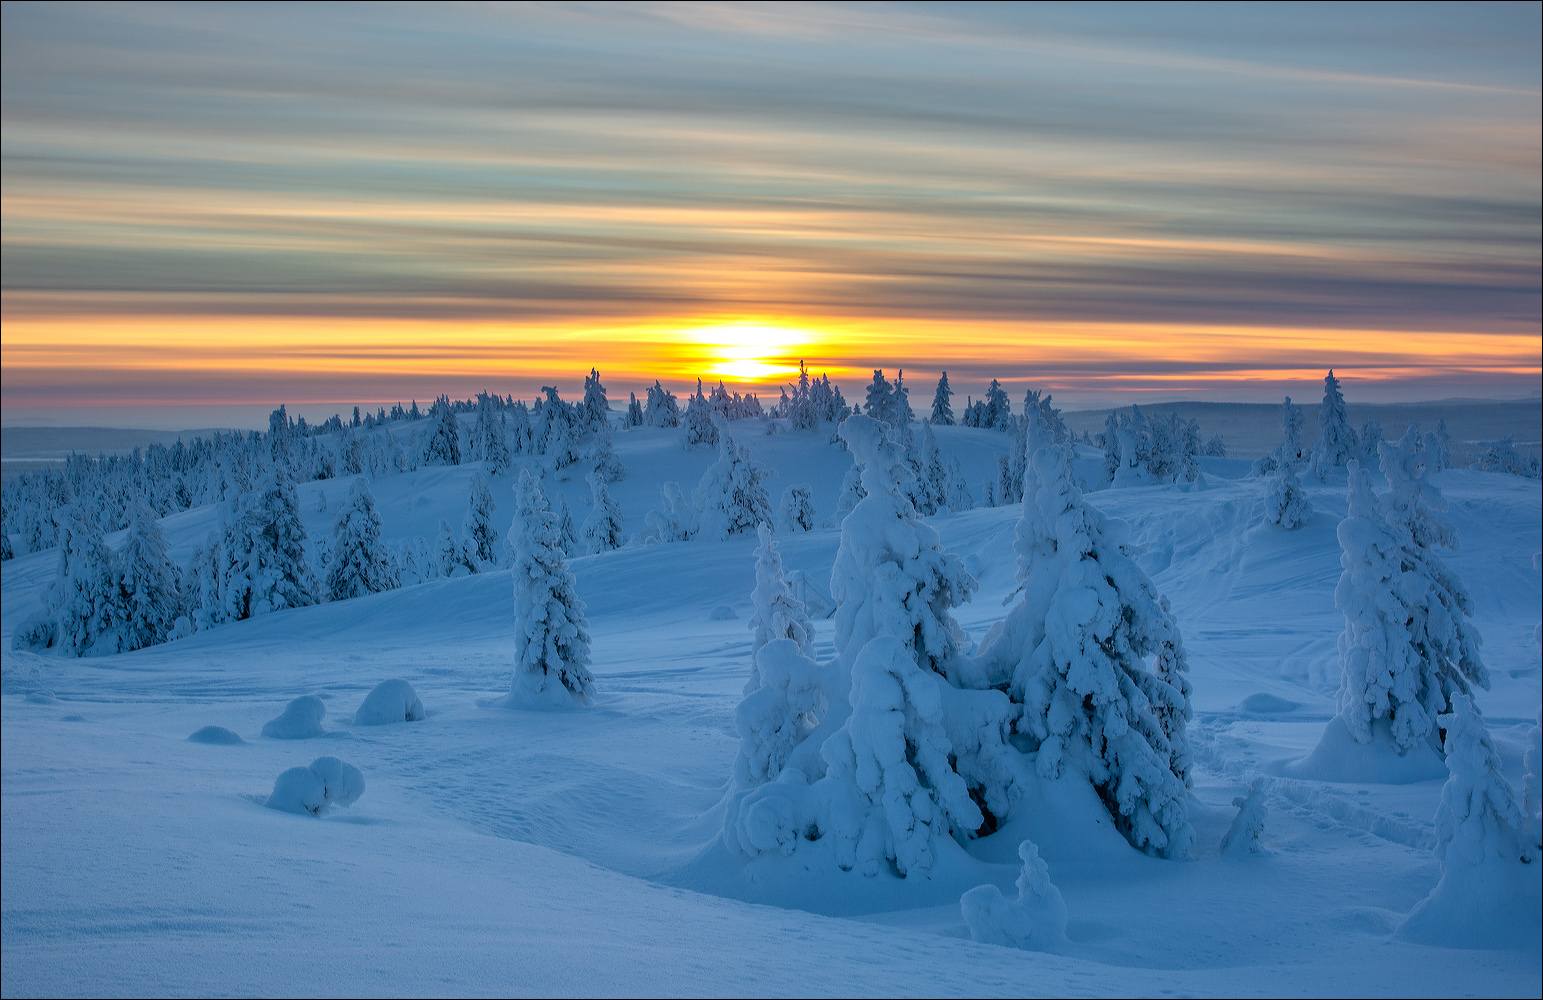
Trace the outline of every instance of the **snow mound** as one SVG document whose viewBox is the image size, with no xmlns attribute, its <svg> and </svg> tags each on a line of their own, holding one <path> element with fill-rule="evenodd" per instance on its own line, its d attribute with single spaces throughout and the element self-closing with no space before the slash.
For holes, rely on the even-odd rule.
<svg viewBox="0 0 1543 1000">
<path fill-rule="evenodd" d="M 275 782 L 273 792 L 265 803 L 266 807 L 289 812 L 322 815 L 332 806 L 348 806 L 358 799 L 365 790 L 364 777 L 358 769 L 332 756 L 316 758 L 309 767 L 293 767 L 281 773 Z"/>
<path fill-rule="evenodd" d="M 726 605 L 718 605 L 712 609 L 709 615 L 709 619 L 715 621 L 735 620 L 739 617 L 736 612 L 730 607 Z"/>
<path fill-rule="evenodd" d="M 1270 853 L 1262 846 L 1261 839 L 1267 816 L 1264 788 L 1266 779 L 1260 778 L 1253 782 L 1247 794 L 1234 799 L 1232 804 L 1240 810 L 1221 841 L 1221 854 L 1233 856 L 1266 855 Z"/>
<path fill-rule="evenodd" d="M 30 703 L 50 705 L 59 703 L 57 698 L 49 691 L 34 691 L 26 695 L 26 701 Z"/>
<path fill-rule="evenodd" d="M 246 742 L 240 735 L 224 727 L 213 725 L 208 725 L 197 730 L 186 738 L 190 742 L 214 745 L 240 745 Z"/>
<path fill-rule="evenodd" d="M 261 730 L 261 735 L 266 738 L 283 739 L 307 739 L 319 736 L 325 733 L 320 723 L 325 715 L 325 704 L 315 695 L 303 695 L 290 701 L 280 716 L 266 723 Z"/>
<path fill-rule="evenodd" d="M 1433 748 L 1423 742 L 1400 755 L 1393 741 L 1391 728 L 1384 719 L 1372 722 L 1373 739 L 1365 745 L 1355 740 L 1341 716 L 1336 715 L 1327 724 L 1318 744 L 1306 757 L 1279 765 L 1279 774 L 1291 777 L 1340 783 L 1407 784 L 1439 779 L 1447 774 L 1446 766 Z"/>
<path fill-rule="evenodd" d="M 975 941 L 1039 951 L 1054 951 L 1067 944 L 1068 911 L 1060 890 L 1050 881 L 1047 863 L 1039 857 L 1037 846 L 1030 840 L 1023 840 L 1018 848 L 1023 867 L 1017 882 L 1019 893 L 1015 899 L 1008 899 L 996 885 L 983 885 L 965 892 L 959 901 L 963 916 Z"/>
<path fill-rule="evenodd" d="M 413 687 L 405 680 L 389 679 L 377 685 L 366 697 L 355 714 L 354 725 L 382 725 L 423 720 L 426 716 L 423 706 Z"/>
<path fill-rule="evenodd" d="M 1248 696 L 1241 701 L 1238 706 L 1238 711 L 1253 714 L 1279 714 L 1292 712 L 1301 707 L 1300 703 L 1266 693 L 1260 692 Z"/>
</svg>

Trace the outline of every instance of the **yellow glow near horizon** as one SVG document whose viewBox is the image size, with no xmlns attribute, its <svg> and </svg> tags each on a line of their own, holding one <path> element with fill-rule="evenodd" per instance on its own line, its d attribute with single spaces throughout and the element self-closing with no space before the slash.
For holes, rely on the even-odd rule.
<svg viewBox="0 0 1543 1000">
<path fill-rule="evenodd" d="M 706 326 L 688 331 L 687 338 L 699 345 L 704 359 L 711 359 L 707 367 L 708 372 L 737 382 L 762 383 L 796 373 L 797 366 L 788 362 L 790 353 L 802 348 L 816 339 L 807 331 L 792 327 L 761 322 L 734 322 Z"/>
</svg>

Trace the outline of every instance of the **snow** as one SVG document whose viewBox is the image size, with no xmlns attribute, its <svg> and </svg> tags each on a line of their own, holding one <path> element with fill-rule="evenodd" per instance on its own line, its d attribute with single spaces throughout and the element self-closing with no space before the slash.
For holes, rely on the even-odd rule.
<svg viewBox="0 0 1543 1000">
<path fill-rule="evenodd" d="M 80 659 L 10 649 L 15 630 L 42 606 L 58 551 L 16 555 L 0 574 L 0 805 L 0 987 L 8 995 L 244 993 L 855 994 L 1538 995 L 1543 984 L 1536 908 L 1502 927 L 1490 913 L 1470 918 L 1488 930 L 1479 950 L 1399 931 L 1443 878 L 1435 819 L 1449 774 L 1444 764 L 1404 782 L 1367 769 L 1330 781 L 1287 766 L 1310 755 L 1337 711 L 1341 518 L 1347 513 L 1347 471 L 1302 479 L 1316 514 L 1293 533 L 1264 521 L 1268 478 L 1247 477 L 1248 460 L 1201 458 L 1209 489 L 1151 484 L 1085 494 L 1084 503 L 1128 524 L 1133 552 L 1182 629 L 1191 685 L 1191 858 L 1165 861 L 1132 850 L 1084 776 L 1025 774 L 1014 811 L 995 833 L 965 843 L 938 837 L 927 878 L 844 872 L 774 850 L 749 859 L 726 849 L 722 823 L 742 742 L 736 717 L 752 664 L 756 534 L 623 548 L 567 561 L 588 620 L 594 704 L 579 712 L 507 712 L 498 707 L 514 670 L 514 592 L 509 569 L 442 579 L 339 602 L 274 611 L 134 652 Z M 1467 586 L 1492 688 L 1474 690 L 1499 768 L 1521 801 L 1539 699 L 1540 494 L 1537 480 L 1459 468 L 1434 475 L 1463 546 L 1441 558 Z M 950 609 L 971 652 L 1015 599 L 1017 506 L 940 514 L 922 521 L 976 578 L 975 600 Z M 328 706 L 327 748 L 363 772 L 370 794 L 315 817 L 263 808 L 279 775 L 314 759 L 291 741 L 254 738 L 284 703 L 304 692 Z M 960 897 L 985 885 L 1011 903 L 1032 840 L 1067 909 L 1066 944 L 1049 953 L 974 942 Z M 459 524 L 476 466 L 430 465 L 371 481 L 387 545 L 433 536 L 441 518 Z M 628 477 L 608 487 L 635 532 L 666 482 L 696 483 L 716 454 L 681 448 L 681 428 L 639 427 L 614 434 Z M 786 483 L 810 483 L 817 524 L 833 513 L 851 457 L 821 431 L 762 435 L 752 421 L 731 424 L 735 439 Z M 828 587 L 840 528 L 776 534 L 786 578 Z M 972 485 L 993 476 L 1011 434 L 939 425 L 937 443 Z M 355 725 L 350 712 L 383 677 L 401 678 L 435 711 L 411 725 Z M 309 545 L 327 536 L 351 486 L 348 478 L 295 484 Z M 221 522 L 206 506 L 161 520 L 172 559 L 180 566 Z M 1249 798 L 1263 809 L 1262 852 L 1221 853 Z M 514 516 L 511 483 L 538 459 L 517 455 L 508 474 L 489 474 L 501 532 Z M 811 611 L 813 660 L 833 658 L 836 620 Z M 591 491 L 582 474 L 544 486 L 587 515 Z M 214 722 L 251 742 L 231 747 L 189 741 L 188 734 Z M 1072 463 L 1076 475 L 1096 482 L 1103 454 L 1081 447 Z M 809 688 L 785 646 L 789 699 Z"/>
<path fill-rule="evenodd" d="M 422 703 L 412 685 L 402 679 L 389 679 L 381 682 L 369 692 L 354 715 L 354 724 L 358 726 L 376 726 L 421 721 L 427 717 Z"/>
<path fill-rule="evenodd" d="M 310 739 L 323 734 L 322 721 L 327 710 L 321 699 L 313 695 L 303 695 L 290 701 L 280 715 L 264 724 L 261 733 L 262 737 L 278 739 Z"/>
</svg>

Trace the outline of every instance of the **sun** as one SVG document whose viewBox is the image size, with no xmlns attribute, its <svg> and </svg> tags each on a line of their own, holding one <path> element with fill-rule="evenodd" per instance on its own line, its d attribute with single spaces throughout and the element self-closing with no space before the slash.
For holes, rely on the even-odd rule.
<svg viewBox="0 0 1543 1000">
<path fill-rule="evenodd" d="M 741 382 L 756 383 L 777 380 L 798 370 L 794 357 L 799 349 L 812 339 L 808 332 L 794 327 L 762 322 L 745 321 L 708 325 L 691 331 L 691 338 L 696 342 L 711 373 L 725 379 Z"/>
</svg>

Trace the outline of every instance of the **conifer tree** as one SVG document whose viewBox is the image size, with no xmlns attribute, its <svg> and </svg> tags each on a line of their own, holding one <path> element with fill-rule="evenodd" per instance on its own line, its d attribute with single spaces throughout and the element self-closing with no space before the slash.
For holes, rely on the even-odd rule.
<svg viewBox="0 0 1543 1000">
<path fill-rule="evenodd" d="M 938 382 L 932 407 L 931 418 L 932 425 L 951 426 L 955 423 L 951 402 L 953 392 L 948 381 L 947 371 L 943 371 Z"/>
<path fill-rule="evenodd" d="M 590 514 L 586 518 L 583 525 L 583 534 L 586 551 L 592 555 L 621 548 L 626 543 L 621 510 L 607 489 L 605 480 L 597 473 L 589 474 L 588 481 L 592 491 L 593 503 Z"/>
<path fill-rule="evenodd" d="M 1325 378 L 1324 398 L 1318 413 L 1320 435 L 1312 451 L 1312 472 L 1320 481 L 1326 480 L 1331 470 L 1343 466 L 1360 455 L 1360 444 L 1354 430 L 1350 425 L 1339 381 L 1331 368 Z"/>
<path fill-rule="evenodd" d="M 340 507 L 334 523 L 332 543 L 327 561 L 325 588 L 326 599 L 330 601 L 346 600 L 397 588 L 401 585 L 400 574 L 381 538 L 381 522 L 368 481 L 361 476 L 353 482 L 347 499 Z"/>
<path fill-rule="evenodd" d="M 575 579 L 568 569 L 557 516 L 552 513 L 539 481 L 524 470 L 516 487 L 517 507 L 508 542 L 514 554 L 513 571 L 515 606 L 515 670 L 507 705 L 514 707 L 553 707 L 588 702 L 593 693 L 588 627 L 583 604 L 575 592 Z"/>
<path fill-rule="evenodd" d="M 125 652 L 165 642 L 181 612 L 182 602 L 179 573 L 169 556 L 167 546 L 155 512 L 142 502 L 135 505 L 124 549 L 117 556 L 115 573 L 116 597 L 122 619 L 119 648 Z"/>
<path fill-rule="evenodd" d="M 469 483 L 468 502 L 462 525 L 462 540 L 466 555 L 478 564 L 497 565 L 498 559 L 497 533 L 492 524 L 494 501 L 490 482 L 480 470 L 473 473 Z"/>
</svg>

